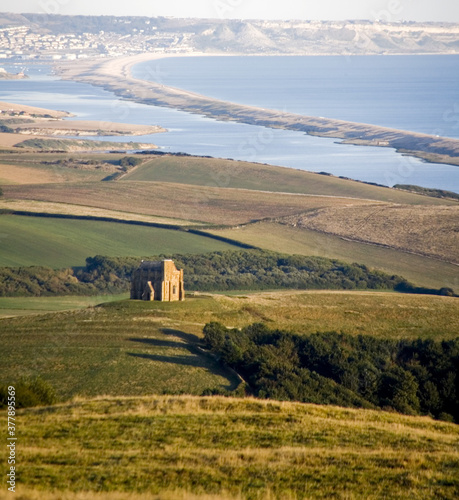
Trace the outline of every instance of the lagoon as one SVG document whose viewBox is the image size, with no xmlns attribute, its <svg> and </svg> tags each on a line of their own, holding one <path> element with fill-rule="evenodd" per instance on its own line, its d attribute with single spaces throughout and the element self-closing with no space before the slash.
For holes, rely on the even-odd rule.
<svg viewBox="0 0 459 500">
<path fill-rule="evenodd" d="M 50 68 L 37 65 L 26 69 L 31 79 L 25 80 L 0 82 L 0 100 L 69 111 L 75 114 L 75 119 L 81 119 L 146 124 L 157 124 L 169 129 L 168 133 L 139 137 L 119 137 L 106 139 L 123 142 L 131 140 L 156 144 L 165 151 L 186 153 L 261 162 L 318 172 L 323 171 L 360 180 L 390 185 L 400 183 L 447 189 L 459 192 L 459 167 L 439 164 L 427 164 L 416 158 L 402 156 L 387 148 L 341 145 L 338 140 L 308 136 L 300 132 L 277 130 L 231 122 L 223 122 L 171 109 L 123 101 L 112 93 L 91 85 L 60 80 L 49 74 Z M 186 72 L 191 80 L 206 80 L 206 73 L 200 65 L 215 64 L 212 57 L 164 59 L 152 62 L 149 70 L 139 66 L 134 67 L 134 76 L 139 77 L 139 71 L 150 77 L 160 78 L 166 84 L 180 85 L 189 90 L 204 90 L 214 97 L 243 99 L 218 87 L 218 82 L 213 80 L 213 89 L 192 88 L 183 78 L 187 75 L 174 73 L 172 66 L 176 65 L 183 74 L 184 59 L 187 65 L 197 64 L 194 70 L 189 66 Z M 264 99 L 253 104 L 276 107 L 287 99 L 281 91 L 276 94 L 275 90 L 266 91 L 266 87 L 259 93 L 258 99 Z M 425 116 L 422 127 L 444 127 L 444 134 L 453 137 L 456 131 L 454 122 L 430 121 L 432 109 Z M 291 94 L 288 99 L 288 111 L 304 112 L 308 102 L 293 98 Z M 456 87 L 448 77 L 449 94 L 442 90 L 443 99 L 438 109 L 453 101 Z M 323 96 L 321 105 L 318 99 L 315 108 L 306 108 L 321 116 L 326 116 L 326 100 Z M 350 109 L 345 99 L 341 99 L 342 106 L 332 108 L 340 111 L 340 115 L 332 117 L 349 119 L 351 115 L 341 114 Z M 238 63 L 234 57 L 219 57 L 220 64 Z M 380 118 L 386 120 L 401 113 L 392 110 Z M 368 107 L 362 104 L 358 109 L 354 106 L 352 113 L 363 113 Z M 278 65 L 280 58 L 260 57 L 266 65 L 273 58 Z M 219 72 L 225 85 L 228 90 L 227 73 Z M 446 58 L 442 67 L 447 70 L 448 56 L 426 56 Z M 233 87 L 246 91 L 242 83 L 234 83 Z M 344 57 L 336 61 L 342 68 L 346 61 Z M 395 126 L 393 122 L 380 122 L 376 124 Z M 317 63 L 319 58 L 300 57 Z M 243 57 L 239 59 L 255 61 L 255 57 Z M 419 62 L 424 56 L 412 56 Z M 393 56 L 385 56 L 382 60 L 389 61 Z M 203 74 L 199 78 L 195 77 L 202 70 Z M 439 112 L 433 112 L 436 117 L 440 116 Z M 378 114 L 372 109 L 373 117 Z M 454 115 L 444 115 L 451 119 Z"/>
</svg>

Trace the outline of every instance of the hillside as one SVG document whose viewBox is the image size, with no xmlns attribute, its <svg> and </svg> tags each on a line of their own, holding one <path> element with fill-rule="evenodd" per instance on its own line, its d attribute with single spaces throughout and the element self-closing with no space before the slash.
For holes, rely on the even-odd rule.
<svg viewBox="0 0 459 500">
<path fill-rule="evenodd" d="M 19 106 L 0 125 L 0 418 L 7 420 L 8 387 L 17 387 L 17 494 L 19 500 L 178 500 L 436 499 L 455 500 L 459 497 L 459 313 L 458 201 L 421 189 L 413 192 L 270 165 L 155 151 L 132 152 L 143 145 L 64 139 L 52 135 L 161 132 L 161 127 L 61 120 L 69 114 Z M 42 39 L 59 39 L 59 47 L 86 44 L 93 55 L 132 54 L 167 49 L 226 53 L 371 54 L 394 53 L 459 53 L 459 25 L 367 22 L 321 23 L 145 18 L 0 14 L 0 48 L 13 41 L 25 56 L 50 57 L 38 48 Z M 204 114 L 222 113 L 223 119 L 257 120 L 277 128 L 285 117 L 293 128 L 377 145 L 422 147 L 420 156 L 458 163 L 459 141 L 340 123 L 267 114 L 255 117 L 228 104 L 210 103 Z M 142 260 L 172 259 L 185 273 L 186 301 L 150 302 L 127 300 L 131 275 Z M 124 59 L 90 58 L 67 65 L 98 84 Z M 201 114 L 201 99 L 162 87 L 163 92 Z M 111 85 L 125 97 L 136 97 L 114 71 Z M 151 103 L 154 83 L 143 83 L 139 95 Z M 37 136 L 19 144 L 20 131 Z M 0 500 L 12 497 L 3 487 Z"/>
<path fill-rule="evenodd" d="M 410 417 L 372 411 L 248 399 L 155 396 L 138 398 L 118 398 L 78 399 L 70 403 L 42 409 L 21 410 L 18 415 L 21 423 L 21 467 L 17 477 L 22 500 L 131 499 L 234 500 L 241 499 L 374 498 L 397 499 L 402 498 L 455 499 L 459 490 L 459 484 L 456 472 L 459 465 L 459 428 L 452 424 L 436 422 L 428 418 Z M 0 498 L 10 498 L 3 491 Z"/>
<path fill-rule="evenodd" d="M 367 199 L 387 202 L 420 205 L 431 205 L 451 204 L 455 207 L 455 203 L 445 199 L 438 199 L 417 195 L 396 189 L 392 189 L 328 175 L 322 175 L 309 171 L 251 162 L 192 156 L 162 155 L 145 155 L 146 161 L 125 174 L 120 180 L 127 181 L 164 182 L 211 187 L 245 189 L 259 191 L 325 196 L 335 198 Z M 305 158 L 304 168 L 308 168 L 308 158 Z"/>
<path fill-rule="evenodd" d="M 237 249 L 237 245 L 182 231 L 172 230 L 159 227 L 152 227 L 99 220 L 67 219 L 47 217 L 30 217 L 6 214 L 0 214 L 0 239 L 2 247 L 0 254 L 0 267 L 9 266 L 13 267 L 24 266 L 45 266 L 55 268 L 83 266 L 88 256 L 100 254 L 114 256 L 125 255 L 141 257 L 147 255 L 167 253 L 171 254 L 181 252 L 185 248 L 187 253 L 199 253 Z"/>
<path fill-rule="evenodd" d="M 410 281 L 416 284 L 425 286 L 438 287 L 448 286 L 459 290 L 459 269 L 457 265 L 431 258 L 401 251 L 386 246 L 370 244 L 353 240 L 348 237 L 343 237 L 270 221 L 263 221 L 231 228 L 207 230 L 212 234 L 237 240 L 246 244 L 278 252 L 288 252 L 293 254 L 321 256 L 329 258 L 336 258 L 349 263 L 358 262 L 382 271 L 403 276 Z"/>
<path fill-rule="evenodd" d="M 352 240 L 376 244 L 426 256 L 438 258 L 454 264 L 459 264 L 459 235 L 457 224 L 459 217 L 459 207 L 417 207 L 398 205 L 386 206 L 368 205 L 364 207 L 343 207 L 339 209 L 331 208 L 313 211 L 303 215 L 285 218 L 281 221 L 294 227 L 311 229 L 316 231 L 339 236 Z"/>
<path fill-rule="evenodd" d="M 56 388 L 60 397 L 66 399 L 75 395 L 94 396 L 107 394 L 136 396 L 149 394 L 176 393 L 202 394 L 205 389 L 235 388 L 238 383 L 233 374 L 223 369 L 212 356 L 198 348 L 204 324 L 217 320 L 230 327 L 240 327 L 256 322 L 264 322 L 272 328 L 281 328 L 303 334 L 332 331 L 394 339 L 424 339 L 449 340 L 459 335 L 458 299 L 446 297 L 406 295 L 377 292 L 291 292 L 287 291 L 228 296 L 198 294 L 182 303 L 171 303 L 126 301 L 107 303 L 100 307 L 43 315 L 1 319 L 0 339 L 3 345 L 1 382 L 39 375 Z M 0 302 L 8 307 L 8 302 L 19 303 L 25 308 L 28 304 L 21 298 Z M 129 372 L 129 381 L 124 377 Z"/>
<path fill-rule="evenodd" d="M 8 185 L 3 188 L 5 198 L 20 200 L 33 200 L 72 204 L 142 214 L 191 220 L 219 225 L 233 225 L 270 217 L 291 215 L 315 208 L 322 208 L 328 205 L 367 204 L 368 200 L 350 200 L 345 197 L 335 196 L 332 201 L 328 197 L 283 193 L 273 193 L 242 189 L 224 188 L 160 182 L 125 181 L 125 182 L 76 183 L 69 184 L 55 183 L 51 184 L 18 186 Z"/>
<path fill-rule="evenodd" d="M 73 16 L 44 14 L 1 14 L 0 28 L 17 28 L 54 36 L 73 34 L 89 37 L 101 45 L 92 54 L 108 53 L 113 44 L 124 52 L 136 53 L 147 48 L 172 48 L 187 51 L 257 53 L 323 55 L 379 54 L 457 53 L 459 28 L 457 24 L 443 23 L 387 22 L 392 7 L 374 13 L 375 18 L 380 17 L 380 21 L 359 20 L 351 21 L 278 21 L 223 19 L 226 9 L 233 8 L 225 4 L 215 4 L 215 19 L 193 19 L 160 17 L 122 16 Z M 25 45 L 26 52 L 31 48 Z"/>
<path fill-rule="evenodd" d="M 325 256 L 362 264 L 402 276 L 420 286 L 458 288 L 459 271 L 456 265 L 457 234 L 454 230 L 458 201 L 428 196 L 305 171 L 247 162 L 182 155 L 147 154 L 129 155 L 118 153 L 105 154 L 33 153 L 0 153 L 0 178 L 3 193 L 0 208 L 14 211 L 19 231 L 11 231 L 11 216 L 0 216 L 6 246 L 2 256 L 4 265 L 50 265 L 54 267 L 82 264 L 86 257 L 98 253 L 115 256 L 144 255 L 155 253 L 179 252 L 185 241 L 200 240 L 199 246 L 188 246 L 192 252 L 223 248 L 220 243 L 205 238 L 156 229 L 127 227 L 112 221 L 148 222 L 184 228 L 207 225 L 206 232 L 257 247 L 293 254 Z M 72 221 L 67 224 L 57 219 L 54 228 L 52 220 L 24 219 L 16 216 L 34 213 L 109 218 L 111 222 Z M 32 259 L 20 260 L 16 257 L 24 252 L 23 240 L 33 241 L 32 247 L 43 246 Z M 76 226 L 82 227 L 92 242 L 85 253 L 85 241 L 74 238 Z M 67 242 L 63 233 L 56 239 L 60 224 L 69 235 Z M 95 242 L 104 234 L 109 234 L 108 243 Z M 133 237 L 123 238 L 122 231 L 128 231 Z M 97 226 L 103 228 L 98 235 L 92 230 Z M 29 232 L 36 222 L 33 237 Z M 350 213 L 354 222 L 348 223 Z M 155 233 L 165 235 L 156 239 Z"/>
<path fill-rule="evenodd" d="M 162 323 L 165 328 L 175 328 L 200 337 L 204 326 L 207 322 L 219 321 L 230 327 L 240 327 L 260 320 L 272 327 L 285 329 L 297 333 L 309 334 L 316 332 L 339 331 L 349 334 L 367 334 L 379 338 L 416 338 L 446 340 L 459 335 L 459 303 L 455 298 L 426 295 L 397 294 L 392 292 L 370 291 L 288 291 L 249 293 L 207 294 L 193 294 L 177 307 L 171 307 L 157 303 L 151 304 L 141 304 L 125 301 L 110 305 L 107 302 L 127 299 L 128 295 L 90 297 L 0 298 L 1 313 L 15 308 L 16 314 L 23 315 L 24 311 L 38 314 L 45 309 L 64 310 L 93 307 L 98 304 L 103 304 L 100 308 L 49 317 L 47 321 L 52 333 L 62 319 L 70 318 L 86 331 L 92 330 L 92 326 L 107 324 L 107 329 L 121 319 L 126 335 L 134 334 L 137 329 L 145 327 L 145 334 L 149 334 L 148 325 L 155 329 Z M 43 318 L 25 318 L 1 322 L 6 342 L 15 342 L 15 335 L 35 327 Z M 90 318 L 95 321 L 93 325 L 85 324 Z"/>
</svg>

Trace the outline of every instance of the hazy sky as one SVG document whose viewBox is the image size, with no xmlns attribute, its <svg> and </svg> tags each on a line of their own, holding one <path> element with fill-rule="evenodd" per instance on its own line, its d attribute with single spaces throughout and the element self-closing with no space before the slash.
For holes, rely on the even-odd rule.
<svg viewBox="0 0 459 500">
<path fill-rule="evenodd" d="M 31 13 L 105 15 L 130 15 L 219 18 L 294 19 L 317 19 L 326 20 L 363 19 L 393 21 L 403 20 L 426 21 L 444 21 L 459 22 L 459 2 L 455 0 L 304 0 L 278 0 L 274 2 L 267 0 L 68 0 L 17 0 L 8 3 L 2 0 L 3 8 L 0 4 L 0 11 Z"/>
</svg>

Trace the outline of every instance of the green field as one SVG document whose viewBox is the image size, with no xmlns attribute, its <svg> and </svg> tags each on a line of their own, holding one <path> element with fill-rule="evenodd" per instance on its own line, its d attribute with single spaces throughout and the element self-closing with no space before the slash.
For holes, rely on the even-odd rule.
<svg viewBox="0 0 459 500">
<path fill-rule="evenodd" d="M 6 343 L 2 361 L 5 368 L 2 374 L 2 381 L 16 379 L 21 376 L 32 377 L 38 374 L 53 385 L 61 397 L 67 398 L 76 395 L 93 396 L 103 394 L 128 395 L 141 395 L 166 392 L 175 393 L 201 394 L 205 389 L 220 387 L 234 388 L 239 383 L 233 375 L 220 367 L 214 358 L 196 348 L 197 336 L 175 329 L 176 322 L 167 318 L 169 310 L 187 311 L 196 307 L 192 300 L 183 304 L 168 303 L 151 306 L 136 303 L 119 311 L 119 306 L 71 311 L 39 316 L 27 316 L 1 320 L 1 338 Z"/>
<path fill-rule="evenodd" d="M 222 250 L 235 249 L 232 245 L 208 238 L 180 231 L 108 222 L 19 216 L 2 214 L 0 218 L 0 266 L 28 266 L 37 265 L 58 268 L 84 265 L 86 257 L 99 254 L 114 256 L 126 255 L 139 256 L 167 253 L 198 253 Z"/>
<path fill-rule="evenodd" d="M 39 409 L 20 410 L 17 417 L 20 424 L 20 466 L 17 478 L 17 493 L 22 500 L 88 500 L 92 499 L 171 500 L 213 499 L 286 500 L 317 498 L 330 499 L 456 499 L 459 491 L 459 426 L 425 418 L 409 417 L 383 412 L 250 399 L 179 397 L 162 396 L 137 398 L 101 398 L 93 400 L 77 400 L 69 404 Z M 2 491 L 0 498 L 7 499 L 10 492 Z M 4 464 L 1 473 L 6 476 Z"/>
<path fill-rule="evenodd" d="M 143 164 L 133 168 L 116 182 L 98 182 L 101 172 L 81 170 L 59 166 L 65 164 L 85 168 L 96 160 L 96 155 L 86 154 L 69 161 L 70 155 L 45 153 L 38 162 L 31 154 L 1 156 L 0 161 L 15 163 L 18 168 L 45 168 L 52 178 L 40 184 L 4 185 L 3 206 L 32 211 L 39 209 L 89 215 L 117 212 L 132 218 L 160 218 L 173 224 L 200 224 L 227 227 L 216 234 L 261 248 L 292 254 L 316 255 L 356 262 L 394 274 L 400 275 L 417 285 L 435 288 L 449 287 L 456 291 L 459 287 L 459 272 L 457 266 L 449 264 L 455 257 L 456 242 L 453 230 L 456 202 L 293 169 L 224 159 L 181 156 L 142 156 Z M 39 264 L 53 267 L 80 266 L 89 255 L 138 256 L 166 253 L 196 253 L 227 249 L 232 245 L 184 233 L 98 222 L 68 221 L 22 221 L 14 226 L 4 217 L 0 217 L 0 267 Z M 333 209 L 338 221 L 345 220 L 350 208 L 355 212 L 352 232 L 346 232 L 346 225 L 339 223 L 341 237 L 324 233 L 321 228 L 314 230 L 278 224 L 289 218 L 313 217 L 317 213 L 320 220 L 326 219 L 327 210 Z M 371 217 L 377 208 L 381 213 L 386 209 L 398 214 L 392 222 L 398 228 L 391 240 L 389 232 L 390 223 L 383 217 Z M 119 162 L 121 155 L 100 155 L 101 165 Z M 357 242 L 368 239 L 368 234 L 377 236 L 373 245 Z M 408 230 L 414 224 L 423 229 L 416 235 Z M 24 178 L 23 171 L 18 170 L 18 182 Z M 448 213 L 439 205 L 450 205 Z M 405 211 L 394 209 L 403 203 Z M 86 174 L 95 178 L 83 179 Z M 421 209 L 415 205 L 429 205 Z M 436 237 L 439 231 L 443 239 Z"/>
<path fill-rule="evenodd" d="M 157 157 L 136 168 L 121 179 L 128 181 L 147 181 L 180 183 L 225 188 L 241 188 L 255 190 L 296 193 L 369 199 L 396 203 L 411 204 L 436 205 L 454 203 L 446 200 L 440 200 L 398 190 L 383 188 L 362 183 L 290 168 L 214 158 L 165 156 L 167 157 Z"/>
<path fill-rule="evenodd" d="M 204 324 L 211 321 L 219 321 L 230 327 L 240 327 L 256 322 L 264 322 L 272 328 L 283 328 L 299 333 L 338 331 L 353 334 L 365 334 L 388 338 L 417 338 L 450 339 L 459 336 L 459 303 L 455 298 L 371 292 L 265 292 L 246 296 L 198 295 L 180 303 L 143 302 L 133 301 L 112 302 L 100 307 L 35 316 L 0 319 L 0 338 L 2 345 L 2 371 L 0 382 L 8 383 L 21 377 L 41 376 L 53 385 L 64 399 L 74 396 L 161 394 L 163 392 L 201 394 L 205 388 L 234 387 L 238 383 L 231 374 L 222 369 L 213 357 L 197 348 Z M 1 304 L 9 308 L 8 300 L 2 299 Z M 22 306 L 27 308 L 28 300 L 22 298 Z"/>
<path fill-rule="evenodd" d="M 291 254 L 312 255 L 339 259 L 350 263 L 357 262 L 386 272 L 390 274 L 397 274 L 418 285 L 439 288 L 447 286 L 459 290 L 459 269 L 456 265 L 430 258 L 376 245 L 370 245 L 302 228 L 296 228 L 286 225 L 263 222 L 232 229 L 210 230 L 211 233 L 240 241 L 261 248 L 279 252 L 287 252 Z"/>
<path fill-rule="evenodd" d="M 78 297 L 74 296 L 40 297 L 0 297 L 0 318 L 29 315 L 43 314 L 53 312 L 69 310 L 81 309 L 112 301 L 118 301 L 128 298 L 128 294 L 123 294 L 119 295 L 85 296 Z"/>
</svg>

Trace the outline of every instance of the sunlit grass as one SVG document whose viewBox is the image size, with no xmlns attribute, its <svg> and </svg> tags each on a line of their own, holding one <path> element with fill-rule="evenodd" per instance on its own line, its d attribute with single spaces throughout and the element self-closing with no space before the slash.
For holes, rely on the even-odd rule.
<svg viewBox="0 0 459 500">
<path fill-rule="evenodd" d="M 204 323 L 217 320 L 229 327 L 240 327 L 256 322 L 264 322 L 271 328 L 278 328 L 302 334 L 332 331 L 396 339 L 413 338 L 451 339 L 459 335 L 459 302 L 455 298 L 371 292 L 299 292 L 283 291 L 228 296 L 222 295 L 197 295 L 179 303 L 171 303 L 131 301 L 109 302 L 99 307 L 4 319 L 0 320 L 0 339 L 2 343 L 2 370 L 0 382 L 9 383 L 19 378 L 39 375 L 56 388 L 60 397 L 67 398 L 76 395 L 94 396 L 102 394 L 123 395 L 138 395 L 172 393 L 202 394 L 205 389 L 234 388 L 239 383 L 231 373 L 224 370 L 214 358 L 198 349 Z M 61 307 L 65 303 L 51 299 L 50 306 Z M 17 299 L 17 304 L 27 307 L 28 299 Z M 39 307 L 46 307 L 46 299 L 39 299 Z M 1 299 L 0 304 L 7 303 L 9 299 Z M 77 300 L 75 307 L 84 305 Z"/>
<path fill-rule="evenodd" d="M 122 300 L 128 298 L 128 293 L 123 294 L 96 296 L 79 296 L 45 297 L 0 297 L 0 318 L 17 316 L 43 314 L 51 312 L 85 308 L 103 303 Z"/>
<path fill-rule="evenodd" d="M 159 396 L 139 398 L 100 398 L 93 400 L 76 400 L 70 404 L 49 408 L 24 410 L 18 415 L 21 422 L 21 467 L 17 482 L 23 487 L 42 491 L 40 498 L 53 499 L 46 491 L 59 490 L 108 492 L 112 491 L 160 495 L 162 491 L 180 490 L 198 495 L 209 494 L 221 498 L 231 497 L 252 499 L 279 498 L 455 498 L 459 485 L 456 472 L 459 465 L 459 427 L 422 417 L 408 417 L 390 413 L 248 399 L 208 398 Z"/>
<path fill-rule="evenodd" d="M 189 253 L 198 253 L 236 249 L 233 245 L 187 232 L 119 223 L 90 220 L 72 220 L 8 215 L 2 214 L 0 218 L 0 266 L 16 267 L 21 266 L 47 266 L 55 269 L 64 267 L 83 266 L 87 257 L 97 255 L 117 256 L 122 255 L 138 256 L 184 252 Z"/>
</svg>

